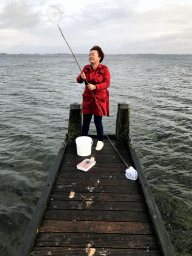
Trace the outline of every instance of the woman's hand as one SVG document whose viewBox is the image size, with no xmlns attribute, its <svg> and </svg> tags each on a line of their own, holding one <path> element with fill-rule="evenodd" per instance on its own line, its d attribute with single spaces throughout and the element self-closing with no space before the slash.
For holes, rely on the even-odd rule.
<svg viewBox="0 0 192 256">
<path fill-rule="evenodd" d="M 84 72 L 81 73 L 81 78 L 84 80 L 86 80 L 86 76 Z"/>
<path fill-rule="evenodd" d="M 87 86 L 89 90 L 92 90 L 90 91 L 97 89 L 97 87 L 96 86 L 92 84 L 88 84 Z"/>
</svg>

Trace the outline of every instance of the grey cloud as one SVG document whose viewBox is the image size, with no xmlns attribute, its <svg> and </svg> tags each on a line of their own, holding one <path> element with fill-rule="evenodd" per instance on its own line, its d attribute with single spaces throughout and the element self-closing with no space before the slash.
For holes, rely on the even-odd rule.
<svg viewBox="0 0 192 256">
<path fill-rule="evenodd" d="M 75 53 L 86 53 L 89 48 L 96 44 L 100 45 L 108 53 L 161 53 L 168 52 L 172 53 L 181 51 L 184 52 L 184 48 L 191 52 L 191 29 L 192 19 L 190 6 L 183 6 L 181 10 L 177 5 L 166 6 L 162 8 L 150 10 L 143 12 L 139 12 L 134 9 L 138 6 L 137 0 L 129 1 L 119 0 L 118 2 L 114 0 L 110 5 L 104 3 L 99 5 L 95 3 L 86 5 L 80 12 L 71 14 L 64 14 L 60 24 L 60 26 L 65 36 Z M 42 14 L 39 11 L 34 13 L 32 7 L 20 1 L 20 3 L 16 4 L 7 5 L 0 15 L 0 27 L 30 29 L 29 37 L 34 35 L 34 41 L 28 40 L 30 47 L 30 51 L 39 51 L 44 51 L 44 46 L 46 51 L 54 52 L 69 52 L 67 47 L 60 34 L 56 26 L 50 25 L 45 21 L 41 21 Z M 25 45 L 26 51 L 29 49 L 29 45 Z"/>
<path fill-rule="evenodd" d="M 191 36 L 190 36 L 186 38 L 184 34 L 182 33 L 177 33 L 173 34 L 169 33 L 170 34 L 160 36 L 157 38 L 152 38 L 144 40 L 135 40 L 131 41 L 127 40 L 126 42 L 122 44 L 122 53 L 128 53 L 126 52 L 135 53 L 153 53 L 166 54 L 171 53 L 169 54 L 180 53 L 187 53 L 188 49 L 190 50 L 192 45 L 190 45 L 190 44 L 185 45 L 185 38 L 188 42 L 190 40 Z M 191 31 L 187 29 L 186 34 L 187 34 Z M 187 45 L 188 45 L 189 48 L 187 48 Z"/>
<path fill-rule="evenodd" d="M 175 24 L 175 26 L 184 25 L 191 22 L 192 24 L 192 15 L 191 17 L 192 10 L 190 6 L 186 5 L 181 8 L 176 5 L 168 5 L 158 9 L 151 9 L 148 11 L 140 13 L 135 11 L 135 9 L 138 5 L 138 1 L 126 1 L 122 0 L 120 1 L 114 1 L 114 5 L 109 6 L 105 5 L 99 6 L 95 4 L 90 4 L 86 6 L 86 9 L 82 10 L 81 16 L 83 17 L 82 22 L 86 23 L 87 27 L 90 28 L 92 24 L 99 26 L 106 25 L 106 23 L 116 25 L 121 23 L 123 28 L 127 24 L 132 26 L 136 28 L 136 26 L 144 29 L 145 25 L 152 28 L 155 24 L 163 26 L 167 26 L 167 24 Z"/>
<path fill-rule="evenodd" d="M 7 28 L 26 29 L 36 27 L 41 21 L 41 13 L 39 12 L 34 12 L 31 6 L 23 1 L 19 1 L 21 2 L 10 2 L 12 3 L 6 5 L 2 12 L 0 14 L 0 28 L 7 29 Z"/>
<path fill-rule="evenodd" d="M 134 7 L 138 6 L 137 5 L 136 1 L 131 1 L 127 3 L 128 2 L 122 1 L 117 2 L 119 3 L 115 3 L 109 6 L 106 5 L 98 6 L 95 4 L 90 4 L 86 6 L 86 9 L 82 10 L 81 16 L 88 22 L 91 21 L 96 21 L 98 26 L 99 25 L 102 24 L 102 23 L 110 20 L 110 22 L 121 22 L 125 19 L 131 19 L 135 14 Z"/>
</svg>

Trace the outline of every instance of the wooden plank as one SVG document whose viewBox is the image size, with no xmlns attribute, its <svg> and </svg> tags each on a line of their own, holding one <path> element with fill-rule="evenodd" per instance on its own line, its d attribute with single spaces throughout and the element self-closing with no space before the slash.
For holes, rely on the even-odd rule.
<svg viewBox="0 0 192 256">
<path fill-rule="evenodd" d="M 146 209 L 145 205 L 143 203 L 139 202 L 103 202 L 93 201 L 90 197 L 90 200 L 78 201 L 58 201 L 54 200 L 49 203 L 47 208 L 50 209 L 56 209 L 60 210 L 69 209 L 79 209 L 83 210 L 87 209 L 100 211 L 98 210 L 106 210 L 131 211 L 145 211 Z"/>
<path fill-rule="evenodd" d="M 68 193 L 62 192 L 52 192 L 50 200 L 61 200 L 66 201 L 68 200 L 73 201 L 78 200 L 83 200 L 83 201 L 92 199 L 92 200 L 96 202 L 97 201 L 102 202 L 100 201 L 109 202 L 120 202 L 118 201 L 125 202 L 143 202 L 143 196 L 140 194 L 125 194 L 107 193 L 93 193 L 95 192 L 89 193 L 80 193 L 82 194 L 72 192 Z"/>
<path fill-rule="evenodd" d="M 84 177 L 90 178 L 90 176 L 94 175 L 98 175 L 98 178 L 102 176 L 103 175 L 108 175 L 109 178 L 115 177 L 125 179 L 125 170 L 124 165 L 121 169 L 119 166 L 116 166 L 109 164 L 107 168 L 103 167 L 105 166 L 99 167 L 98 165 L 94 166 L 86 172 L 81 171 L 82 170 L 77 170 L 76 165 L 75 166 L 70 163 L 66 166 L 62 167 L 61 171 L 60 172 L 61 175 L 65 175 L 65 173 L 70 175 L 71 172 L 74 178 L 75 177 L 79 175 L 84 175 Z M 85 174 L 86 173 L 86 176 Z"/>
<path fill-rule="evenodd" d="M 72 233 L 76 232 L 91 233 L 107 233 L 114 234 L 112 233 L 119 234 L 152 234 L 153 232 L 151 227 L 148 223 L 128 222 L 114 222 L 92 221 L 68 221 L 48 220 L 43 220 L 42 226 L 40 227 L 39 232 L 59 232 Z"/>
<path fill-rule="evenodd" d="M 105 193 L 103 192 L 112 193 L 123 193 L 127 194 L 131 193 L 135 194 L 140 192 L 140 188 L 137 186 L 133 184 L 134 185 L 124 186 L 98 186 L 96 185 L 88 186 L 72 184 L 73 185 L 68 184 L 70 185 L 55 185 L 53 190 L 54 192 L 59 191 L 57 192 L 62 192 L 62 191 L 66 193 L 66 192 L 70 193 L 72 191 L 76 193 L 83 193 L 90 192 Z"/>
<path fill-rule="evenodd" d="M 91 155 L 95 157 L 96 164 L 98 159 L 100 163 L 101 162 L 100 159 L 104 160 L 102 161 L 108 163 L 109 163 L 113 162 L 111 163 L 122 163 L 122 161 L 118 155 L 116 154 L 114 153 L 116 152 L 112 152 L 109 154 L 100 154 L 100 155 L 92 153 L 93 154 Z M 90 156 L 86 157 L 82 157 L 69 154 L 67 154 L 66 159 L 65 157 L 64 163 L 67 162 L 71 161 L 76 163 L 77 162 L 81 162 L 83 159 L 88 158 L 89 160 Z M 128 161 L 129 160 L 128 155 L 124 155 L 125 159 L 126 157 Z M 102 163 L 101 163 L 99 164 L 104 164 Z"/>
<path fill-rule="evenodd" d="M 103 255 L 104 256 L 108 255 L 119 256 L 129 256 L 127 255 L 136 256 L 161 256 L 160 252 L 155 250 L 151 250 L 151 251 L 147 249 L 146 250 L 124 249 L 113 249 L 107 248 L 109 249 L 103 248 L 90 248 L 88 243 L 87 248 L 75 248 L 55 247 L 36 247 L 32 254 L 33 255 L 45 256 L 50 255 L 54 255 L 77 256 L 75 255 L 99 256 Z"/>
<path fill-rule="evenodd" d="M 59 178 L 57 179 L 55 184 L 58 185 L 67 185 L 71 184 L 93 186 L 96 184 L 100 186 L 131 186 L 129 185 L 133 186 L 133 183 L 137 183 L 136 181 L 132 181 L 125 178 L 120 180 L 115 179 L 111 179 L 95 178 L 90 177 L 90 179 L 83 178 L 77 179 L 79 178 L 75 178 L 75 181 L 73 176 L 73 178 L 63 178 L 59 176 Z M 85 175 L 86 177 L 86 174 Z"/>
<path fill-rule="evenodd" d="M 63 178 L 67 177 L 69 178 L 71 177 L 88 179 L 93 178 L 100 178 L 117 179 L 121 179 L 121 180 L 126 178 L 125 176 L 125 172 L 124 168 L 121 172 L 117 172 L 116 168 L 112 168 L 109 170 L 105 170 L 96 166 L 95 167 L 93 171 L 92 168 L 87 172 L 85 176 L 85 172 L 78 170 L 77 170 L 76 166 L 72 166 L 67 168 L 62 168 L 59 173 L 59 177 Z"/>
<path fill-rule="evenodd" d="M 118 236 L 115 234 L 98 234 L 76 233 L 72 234 L 68 233 L 39 233 L 38 238 L 36 245 L 38 247 L 43 246 L 43 247 L 47 246 L 52 247 L 58 246 L 59 247 L 67 247 L 86 248 L 89 243 L 96 248 L 98 247 L 107 248 L 116 248 L 143 249 L 154 250 L 159 248 L 157 240 L 154 236 L 150 235 L 136 235 L 118 234 Z"/>
<path fill-rule="evenodd" d="M 47 210 L 44 217 L 45 220 L 58 220 L 71 221 L 75 220 L 82 221 L 109 221 L 113 222 L 114 221 L 118 221 L 123 222 L 121 221 L 130 222 L 150 222 L 149 215 L 145 212 L 137 212 L 117 211 L 109 210 L 105 211 L 101 210 L 100 211 L 87 209 L 85 210 L 79 209 L 81 210 L 52 210 L 47 209 Z"/>
<path fill-rule="evenodd" d="M 104 171 L 110 172 L 111 167 L 112 168 L 116 168 L 116 171 L 122 172 L 126 172 L 125 171 L 127 168 L 124 163 L 120 162 L 121 161 L 117 162 L 106 162 L 103 160 L 104 162 L 102 164 L 97 162 L 96 165 L 91 168 L 91 170 L 93 170 L 97 167 L 98 168 L 103 168 Z M 84 160 L 86 158 L 83 158 L 79 160 L 69 161 L 63 163 L 63 167 L 67 170 L 68 167 L 75 167 L 76 169 L 77 164 Z"/>
<path fill-rule="evenodd" d="M 113 163 L 117 165 L 120 164 L 122 165 L 122 161 L 120 160 L 118 156 L 111 157 L 111 154 L 110 156 L 106 155 L 110 158 L 105 157 L 107 156 L 102 155 L 103 163 L 99 162 L 101 163 L 98 162 L 96 156 L 95 159 L 97 165 L 98 163 L 101 167 L 103 164 L 112 163 Z M 89 159 L 92 157 L 88 156 L 90 157 L 82 157 L 84 158 L 80 157 L 82 158 L 78 157 L 69 157 L 65 158 L 65 162 L 64 160 L 63 164 L 70 162 L 74 163 L 72 164 L 77 164 L 81 162 L 82 161 L 87 158 Z"/>
<path fill-rule="evenodd" d="M 64 162 L 64 163 L 71 162 L 78 163 L 85 159 L 85 158 L 90 159 L 92 157 L 94 157 L 96 162 L 96 164 L 103 165 L 105 163 L 116 163 L 121 164 L 126 167 L 117 153 L 114 151 L 115 152 L 106 153 L 106 152 L 102 154 L 100 152 L 100 154 L 92 152 L 93 153 L 89 156 L 85 157 L 77 156 L 75 158 L 76 153 L 73 153 L 73 155 L 69 154 L 67 154 L 66 159 Z M 130 160 L 129 155 L 122 151 L 121 153 L 119 152 L 125 161 L 129 164 L 130 164 Z M 100 161 L 101 160 L 103 161 Z"/>
<path fill-rule="evenodd" d="M 111 144 L 107 145 L 106 144 L 105 142 L 103 149 L 104 150 L 98 151 L 97 151 L 92 147 L 91 151 L 91 155 L 95 156 L 97 159 L 97 157 L 99 158 L 100 156 L 104 157 L 108 155 L 114 156 L 116 155 L 118 156 L 114 148 L 113 149 Z M 68 148 L 67 154 L 67 158 L 68 156 L 72 157 L 77 156 L 79 158 L 83 157 L 78 155 L 77 154 L 76 146 L 73 147 L 75 148 Z M 123 156 L 127 157 L 128 160 L 129 155 L 125 153 L 129 153 L 125 151 L 129 150 L 124 147 L 118 147 L 118 152 Z M 88 157 L 89 159 L 89 156 L 85 157 L 87 158 Z"/>
</svg>

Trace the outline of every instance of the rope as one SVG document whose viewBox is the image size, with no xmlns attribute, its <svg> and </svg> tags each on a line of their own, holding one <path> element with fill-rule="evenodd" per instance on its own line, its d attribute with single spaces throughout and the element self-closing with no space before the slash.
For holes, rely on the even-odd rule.
<svg viewBox="0 0 192 256">
<path fill-rule="evenodd" d="M 116 152 L 124 163 L 129 170 L 130 165 L 129 167 L 128 165 L 122 157 L 112 142 L 109 138 L 107 134 L 105 134 L 108 139 L 115 150 Z"/>
</svg>

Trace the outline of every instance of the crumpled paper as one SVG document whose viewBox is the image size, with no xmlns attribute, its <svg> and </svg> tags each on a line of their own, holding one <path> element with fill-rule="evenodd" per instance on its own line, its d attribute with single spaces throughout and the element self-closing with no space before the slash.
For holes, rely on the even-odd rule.
<svg viewBox="0 0 192 256">
<path fill-rule="evenodd" d="M 129 168 L 125 170 L 125 174 L 126 178 L 132 180 L 136 180 L 138 178 L 138 174 L 136 170 L 131 166 Z"/>
</svg>

